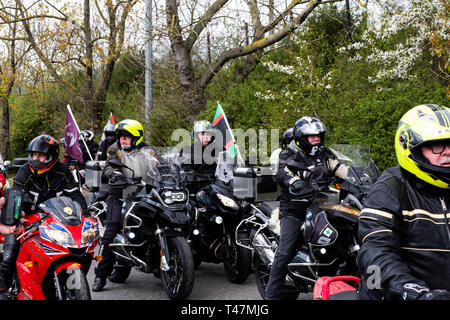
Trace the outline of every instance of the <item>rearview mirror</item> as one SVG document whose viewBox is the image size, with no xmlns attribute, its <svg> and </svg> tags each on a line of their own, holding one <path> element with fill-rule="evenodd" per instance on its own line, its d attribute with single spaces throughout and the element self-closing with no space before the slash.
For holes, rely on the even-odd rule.
<svg viewBox="0 0 450 320">
<path fill-rule="evenodd" d="M 116 159 L 111 159 L 106 162 L 106 165 L 108 165 L 114 168 L 124 168 L 127 166 L 120 161 Z"/>
</svg>

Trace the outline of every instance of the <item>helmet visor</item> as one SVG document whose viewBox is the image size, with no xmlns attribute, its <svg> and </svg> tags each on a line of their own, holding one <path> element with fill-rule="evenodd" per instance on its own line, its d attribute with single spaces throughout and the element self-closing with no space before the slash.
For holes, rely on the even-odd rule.
<svg viewBox="0 0 450 320">
<path fill-rule="evenodd" d="M 303 124 L 299 129 L 302 133 L 304 135 L 317 135 L 326 132 L 326 128 L 324 124 L 322 122 L 318 121 L 316 122 L 311 122 Z"/>
</svg>

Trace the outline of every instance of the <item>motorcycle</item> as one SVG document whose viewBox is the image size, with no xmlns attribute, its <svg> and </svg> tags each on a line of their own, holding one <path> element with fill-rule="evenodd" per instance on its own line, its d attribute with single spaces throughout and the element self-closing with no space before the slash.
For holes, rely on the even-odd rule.
<svg viewBox="0 0 450 320">
<path fill-rule="evenodd" d="M 306 218 L 302 228 L 303 242 L 296 255 L 288 265 L 288 272 L 286 276 L 284 298 L 289 299 L 296 299 L 301 292 L 311 292 L 317 280 L 324 276 L 358 276 L 356 257 L 360 247 L 357 239 L 357 227 L 363 200 L 378 177 L 378 170 L 370 155 L 368 147 L 361 145 L 332 145 L 329 149 L 336 155 L 339 160 L 349 166 L 347 178 L 333 187 L 327 187 L 320 190 L 315 196 L 313 202 L 306 212 Z M 253 251 L 257 288 L 264 299 L 271 267 L 279 242 L 278 220 L 272 216 L 278 212 L 264 203 L 259 206 L 252 205 L 252 215 L 240 223 L 236 231 L 250 228 L 250 236 L 247 243 L 238 241 L 238 245 Z M 292 170 L 299 169 L 295 163 L 287 163 Z"/>
<path fill-rule="evenodd" d="M 22 234 L 17 238 L 20 242 L 20 249 L 16 263 L 16 270 L 9 292 L 11 299 L 16 300 L 91 300 L 89 286 L 86 277 L 93 259 L 95 249 L 99 241 L 98 223 L 95 219 L 84 216 L 78 203 L 67 197 L 56 197 L 47 200 L 37 206 L 36 212 L 26 216 L 26 221 L 22 228 Z M 3 243 L 5 237 L 1 236 L 0 241 Z"/>
<path fill-rule="evenodd" d="M 197 187 L 201 182 L 206 186 L 191 197 L 196 209 L 196 215 L 188 239 L 193 252 L 196 268 L 200 265 L 202 261 L 210 263 L 223 263 L 225 274 L 230 282 L 240 284 L 247 279 L 251 271 L 251 251 L 236 245 L 236 239 L 248 237 L 246 229 L 236 233 L 236 227 L 243 218 L 250 213 L 250 207 L 248 202 L 233 196 L 233 177 L 236 164 L 227 157 L 225 152 L 220 152 L 218 159 L 215 176 L 203 178 L 199 175 L 192 174 L 190 183 Z"/>
<path fill-rule="evenodd" d="M 183 187 L 185 174 L 178 163 L 175 156 L 165 154 L 157 158 L 149 157 L 150 168 L 145 178 L 138 182 L 132 178 L 122 178 L 115 181 L 109 181 L 109 186 L 122 188 L 133 185 L 140 187 L 136 195 L 125 199 L 122 210 L 122 232 L 117 235 L 110 247 L 116 255 L 116 261 L 112 273 L 108 278 L 111 282 L 122 283 L 127 279 L 132 268 L 148 273 L 153 273 L 156 277 L 161 278 L 164 290 L 169 298 L 176 300 L 186 299 L 191 293 L 194 282 L 194 264 L 191 250 L 185 236 L 192 219 L 192 208 L 188 202 L 189 196 L 188 190 Z M 119 161 L 112 160 L 108 162 L 114 166 L 128 168 Z"/>
</svg>

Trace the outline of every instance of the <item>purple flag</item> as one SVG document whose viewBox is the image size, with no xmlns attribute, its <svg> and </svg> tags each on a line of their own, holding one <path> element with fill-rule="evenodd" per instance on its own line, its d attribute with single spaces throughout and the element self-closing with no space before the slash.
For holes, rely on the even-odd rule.
<svg viewBox="0 0 450 320">
<path fill-rule="evenodd" d="M 67 106 L 66 114 L 65 137 L 65 145 L 66 155 L 83 163 L 83 157 L 79 142 L 79 132 L 77 124 L 75 118 L 74 118 L 69 106 Z"/>
</svg>

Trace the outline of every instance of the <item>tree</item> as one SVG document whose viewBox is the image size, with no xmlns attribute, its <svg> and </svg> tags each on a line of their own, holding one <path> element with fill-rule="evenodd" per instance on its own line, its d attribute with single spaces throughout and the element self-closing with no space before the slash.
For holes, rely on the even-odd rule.
<svg viewBox="0 0 450 320">
<path fill-rule="evenodd" d="M 450 79 L 450 67 L 448 59 L 448 39 L 450 32 L 450 25 L 449 20 L 450 6 L 446 0 L 412 0 L 407 3 L 391 3 L 381 8 L 380 20 L 376 29 L 371 28 L 366 30 L 360 40 L 353 43 L 346 48 L 352 54 L 351 61 L 362 60 L 369 64 L 377 66 L 379 70 L 375 76 L 370 79 L 372 83 L 381 85 L 385 79 L 413 79 L 419 76 L 416 72 L 425 60 L 428 71 L 440 77 L 442 83 L 448 86 Z"/>
<path fill-rule="evenodd" d="M 293 33 L 307 18 L 310 13 L 323 3 L 340 1 L 341 0 L 329 1 L 316 0 L 306 1 L 294 0 L 282 10 L 277 12 L 276 17 L 264 24 L 263 7 L 262 2 L 255 0 L 249 0 L 245 1 L 248 8 L 248 17 L 251 21 L 251 26 L 253 30 L 253 36 L 250 42 L 245 45 L 245 39 L 239 44 L 233 47 L 223 49 L 211 63 L 197 72 L 193 66 L 192 54 L 194 46 L 199 39 L 200 35 L 210 23 L 225 7 L 231 1 L 227 0 L 216 0 L 202 12 L 198 12 L 182 25 L 182 19 L 180 15 L 180 2 L 176 0 L 165 0 L 166 26 L 174 59 L 182 93 L 182 100 L 185 107 L 189 107 L 189 113 L 192 120 L 206 105 L 205 90 L 214 77 L 228 61 L 241 57 L 247 57 L 245 68 L 242 68 L 242 79 L 251 71 L 251 67 L 258 63 L 263 51 Z M 304 5 L 300 11 L 296 10 L 300 5 Z M 293 17 L 288 19 L 289 15 Z"/>
<path fill-rule="evenodd" d="M 125 44 L 126 34 L 126 28 L 130 13 L 139 0 L 104 0 L 84 0 L 80 3 L 70 3 L 76 6 L 81 5 L 83 9 L 83 17 L 77 16 L 79 7 L 73 7 L 64 2 L 60 8 L 48 1 L 36 1 L 29 7 L 25 6 L 25 1 L 16 0 L 19 12 L 16 16 L 11 16 L 10 23 L 19 21 L 23 27 L 26 38 L 53 81 L 62 87 L 72 98 L 74 102 L 83 106 L 89 115 L 91 129 L 98 134 L 102 128 L 102 116 L 115 65 L 120 57 Z M 64 73 L 71 68 L 80 68 L 84 70 L 83 90 L 79 88 L 64 78 Z M 91 27 L 94 19 L 96 23 L 95 28 Z"/>
<path fill-rule="evenodd" d="M 17 56 L 17 50 L 16 48 L 18 39 L 16 39 L 17 35 L 17 22 L 10 24 L 4 24 L 5 28 L 7 29 L 5 34 L 2 34 L 2 41 L 5 43 L 6 53 L 5 59 L 1 61 L 0 70 L 0 104 L 2 111 L 2 123 L 1 134 L 3 138 L 1 152 L 4 159 L 10 159 L 10 111 L 9 98 L 13 90 L 16 81 L 18 60 L 20 61 Z M 17 8 L 13 6 L 9 7 L 8 4 L 2 3 L 0 19 L 3 25 L 8 16 L 2 13 L 12 10 L 17 13 Z"/>
</svg>

